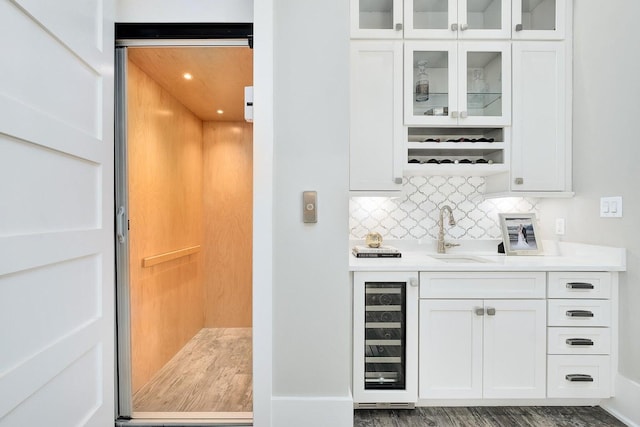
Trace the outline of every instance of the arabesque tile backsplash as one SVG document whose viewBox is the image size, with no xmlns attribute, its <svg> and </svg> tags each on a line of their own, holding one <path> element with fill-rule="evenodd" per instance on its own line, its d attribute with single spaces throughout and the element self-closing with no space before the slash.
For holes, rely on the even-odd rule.
<svg viewBox="0 0 640 427">
<path fill-rule="evenodd" d="M 445 225 L 447 235 L 454 239 L 501 239 L 501 233 L 498 212 L 538 212 L 537 199 L 521 198 L 483 199 L 485 181 L 483 177 L 472 177 L 414 176 L 404 178 L 402 198 L 352 197 L 349 204 L 350 216 L 349 222 L 350 232 L 350 239 L 363 239 L 367 233 L 375 231 L 381 234 L 384 239 L 437 239 L 437 225 L 440 207 L 446 204 L 451 205 L 456 221 L 456 226 Z"/>
</svg>

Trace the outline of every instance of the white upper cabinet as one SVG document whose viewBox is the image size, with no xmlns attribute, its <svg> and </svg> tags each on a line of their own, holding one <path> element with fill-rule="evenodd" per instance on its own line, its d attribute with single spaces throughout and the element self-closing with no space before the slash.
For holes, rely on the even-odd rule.
<svg viewBox="0 0 640 427">
<path fill-rule="evenodd" d="M 404 69 L 404 112 L 406 125 L 481 126 L 508 125 L 511 120 L 510 92 L 511 88 L 511 51 L 509 42 L 419 42 L 405 42 Z"/>
<path fill-rule="evenodd" d="M 569 115 L 571 98 L 568 94 L 571 78 L 566 62 L 565 45 L 561 42 L 520 42 L 514 45 L 514 68 L 512 149 L 511 192 L 566 192 L 571 190 L 571 132 Z"/>
<path fill-rule="evenodd" d="M 511 0 L 351 0 L 351 38 L 396 38 L 443 39 L 509 39 L 511 35 Z"/>
<path fill-rule="evenodd" d="M 566 24 L 567 17 L 570 16 L 570 1 L 566 0 L 514 0 L 512 14 L 512 39 L 517 40 L 561 40 L 565 38 Z"/>
<path fill-rule="evenodd" d="M 404 38 L 444 39 L 509 39 L 511 34 L 510 26 L 511 16 L 511 0 L 406 0 L 404 11 Z"/>
<path fill-rule="evenodd" d="M 402 42 L 394 41 L 352 41 L 351 46 L 350 115 L 350 190 L 355 191 L 398 191 L 402 190 L 403 162 L 402 93 Z"/>
</svg>

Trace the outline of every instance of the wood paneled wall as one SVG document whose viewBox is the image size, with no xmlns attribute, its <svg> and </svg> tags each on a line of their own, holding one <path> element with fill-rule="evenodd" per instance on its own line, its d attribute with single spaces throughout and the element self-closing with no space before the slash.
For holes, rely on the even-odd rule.
<svg viewBox="0 0 640 427">
<path fill-rule="evenodd" d="M 134 393 L 143 385 L 190 339 L 204 326 L 202 252 L 192 248 L 203 245 L 203 226 L 202 121 L 161 88 L 133 63 L 128 61 L 128 157 L 130 240 L 131 335 L 132 353 L 132 383 Z M 180 257 L 159 257 L 166 261 L 143 268 L 143 259 L 181 250 L 186 249 Z"/>
<path fill-rule="evenodd" d="M 205 322 L 207 327 L 251 327 L 252 323 L 252 199 L 253 195 L 252 176 L 253 164 L 252 160 L 253 128 L 252 124 L 243 122 L 204 122 L 203 128 L 204 180 L 203 191 L 205 219 L 204 257 L 205 279 Z"/>
</svg>

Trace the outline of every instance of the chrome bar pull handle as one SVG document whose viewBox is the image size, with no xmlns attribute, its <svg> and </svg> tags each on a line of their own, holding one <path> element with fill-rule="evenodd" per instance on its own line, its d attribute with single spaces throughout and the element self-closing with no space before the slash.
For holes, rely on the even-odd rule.
<svg viewBox="0 0 640 427">
<path fill-rule="evenodd" d="M 594 285 L 590 283 L 584 282 L 570 282 L 566 284 L 566 288 L 571 289 L 594 289 Z"/>
<path fill-rule="evenodd" d="M 565 377 L 566 380 L 570 382 L 593 382 L 594 380 L 592 376 L 585 374 L 567 374 Z"/>
<path fill-rule="evenodd" d="M 566 316 L 569 317 L 584 317 L 582 318 L 590 317 L 588 318 L 594 317 L 594 313 L 592 311 L 584 310 L 570 310 L 566 311 Z"/>
<path fill-rule="evenodd" d="M 585 338 L 570 338 L 566 339 L 566 344 L 570 346 L 593 346 L 594 344 L 593 340 Z"/>
</svg>

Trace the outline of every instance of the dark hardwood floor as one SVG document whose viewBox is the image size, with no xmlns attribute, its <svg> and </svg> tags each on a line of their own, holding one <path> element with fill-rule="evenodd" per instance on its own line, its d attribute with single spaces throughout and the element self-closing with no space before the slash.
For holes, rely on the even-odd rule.
<svg viewBox="0 0 640 427">
<path fill-rule="evenodd" d="M 624 424 L 599 407 L 423 407 L 412 410 L 355 410 L 354 427 L 425 427 L 429 426 L 446 427 L 568 427 L 625 426 Z"/>
</svg>

